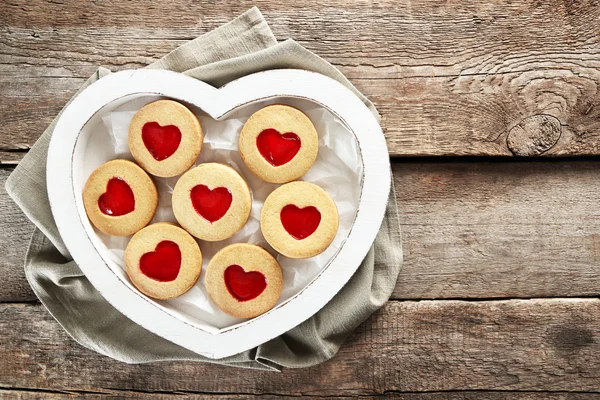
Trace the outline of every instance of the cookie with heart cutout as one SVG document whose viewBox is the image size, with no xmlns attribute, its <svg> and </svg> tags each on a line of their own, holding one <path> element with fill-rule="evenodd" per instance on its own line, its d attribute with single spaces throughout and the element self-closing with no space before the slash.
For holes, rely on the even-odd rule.
<svg viewBox="0 0 600 400">
<path fill-rule="evenodd" d="M 145 171 L 132 161 L 117 159 L 105 163 L 92 172 L 86 182 L 83 192 L 83 203 L 89 219 L 94 226 L 104 233 L 117 236 L 126 236 L 131 235 L 143 228 L 150 222 L 154 215 L 158 204 L 158 194 L 155 184 Z"/>
<path fill-rule="evenodd" d="M 211 259 L 206 270 L 205 283 L 209 295 L 213 302 L 224 312 L 237 318 L 251 318 L 263 314 L 275 306 L 281 294 L 283 282 L 282 269 L 274 257 L 261 247 L 255 245 L 239 243 L 230 245 L 222 249 Z"/>
<path fill-rule="evenodd" d="M 306 114 L 296 108 L 285 105 L 271 105 L 261 109 L 252 115 L 244 125 L 239 137 L 239 150 L 242 157 L 249 169 L 262 180 L 273 183 L 286 183 L 299 178 L 305 174 L 315 162 L 318 151 L 318 134 L 313 124 Z"/>
<path fill-rule="evenodd" d="M 176 297 L 186 292 L 194 286 L 200 275 L 202 267 L 202 256 L 201 251 L 195 239 L 184 230 L 172 223 L 160 222 L 148 226 L 136 233 L 127 245 L 124 257 L 127 274 L 133 283 L 140 291 L 148 296 L 158 299 L 168 299 Z"/>
<path fill-rule="evenodd" d="M 272 192 L 265 201 L 261 213 L 261 230 L 268 243 L 277 251 L 287 257 L 296 259 L 314 257 L 327 249 L 335 237 L 339 227 L 339 218 L 336 204 L 326 191 L 312 183 L 298 181 L 283 185 Z"/>
<path fill-rule="evenodd" d="M 249 187 L 243 178 L 231 167 L 218 163 L 201 164 L 185 173 L 177 182 L 173 191 L 172 204 L 174 215 L 181 226 L 194 236 L 200 239 L 208 241 L 217 241 L 230 238 L 246 224 L 252 207 L 252 199 Z"/>
<path fill-rule="evenodd" d="M 128 142 L 131 153 L 140 166 L 153 175 L 161 177 L 170 177 L 178 175 L 189 169 L 194 163 L 200 153 L 203 141 L 203 132 L 199 121 L 195 114 L 184 105 L 172 100 L 158 100 L 143 106 L 133 117 L 129 126 Z"/>
</svg>

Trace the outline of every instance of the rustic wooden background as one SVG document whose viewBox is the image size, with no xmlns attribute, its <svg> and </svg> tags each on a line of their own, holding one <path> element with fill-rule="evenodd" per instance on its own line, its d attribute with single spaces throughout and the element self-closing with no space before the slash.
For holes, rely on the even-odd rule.
<svg viewBox="0 0 600 400">
<path fill-rule="evenodd" d="M 0 398 L 111 397 L 169 399 L 179 394 L 198 399 L 213 396 L 237 400 L 254 394 L 266 398 L 305 396 L 325 397 L 386 396 L 408 399 L 594 399 L 600 396 L 600 157 L 600 3 L 595 0 L 508 1 L 498 0 L 345 1 L 341 0 L 250 1 L 226 0 L 216 1 L 0 0 L 0 250 Z M 391 300 L 355 332 L 332 361 L 308 369 L 266 373 L 196 363 L 166 362 L 147 365 L 125 365 L 86 350 L 73 341 L 46 312 L 30 290 L 21 269 L 32 226 L 3 190 L 5 179 L 68 99 L 100 64 L 115 70 L 142 67 L 191 39 L 231 19 L 254 4 L 260 8 L 280 40 L 290 36 L 339 67 L 378 107 L 392 158 L 403 230 L 405 264 Z"/>
</svg>

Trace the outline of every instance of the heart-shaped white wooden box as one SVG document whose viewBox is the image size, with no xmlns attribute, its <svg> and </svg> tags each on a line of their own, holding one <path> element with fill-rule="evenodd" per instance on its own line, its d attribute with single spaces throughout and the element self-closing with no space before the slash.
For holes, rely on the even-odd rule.
<svg viewBox="0 0 600 400">
<path fill-rule="evenodd" d="M 132 320 L 149 330 L 179 345 L 197 353 L 214 359 L 226 357 L 255 347 L 291 329 L 315 314 L 343 287 L 357 269 L 373 242 L 383 219 L 390 187 L 390 168 L 388 152 L 381 128 L 367 107 L 348 89 L 338 82 L 320 74 L 298 70 L 273 70 L 246 76 L 218 89 L 198 80 L 174 72 L 151 70 L 131 70 L 113 74 L 94 83 L 74 99 L 59 119 L 50 144 L 47 163 L 48 192 L 53 215 L 64 242 L 74 259 L 90 281 L 111 304 Z M 363 172 L 362 189 L 353 227 L 337 254 L 318 276 L 297 294 L 265 314 L 228 329 L 212 330 L 204 329 L 189 318 L 182 318 L 173 314 L 139 292 L 110 269 L 108 256 L 93 243 L 94 231 L 86 216 L 82 202 L 81 173 L 86 145 L 103 116 L 133 98 L 145 95 L 160 95 L 184 102 L 197 107 L 216 120 L 225 120 L 230 113 L 243 106 L 268 99 L 305 99 L 325 108 L 341 120 L 354 135 L 359 146 Z"/>
</svg>

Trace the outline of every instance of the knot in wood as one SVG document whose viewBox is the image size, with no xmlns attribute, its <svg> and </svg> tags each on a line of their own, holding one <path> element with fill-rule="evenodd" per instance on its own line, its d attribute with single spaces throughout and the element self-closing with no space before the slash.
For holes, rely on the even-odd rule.
<svg viewBox="0 0 600 400">
<path fill-rule="evenodd" d="M 559 120 L 553 116 L 544 114 L 540 114 L 525 118 L 518 124 L 511 129 L 507 137 L 507 144 L 510 151 L 517 156 L 537 156 L 551 149 L 557 142 L 560 137 L 562 128 Z"/>
</svg>

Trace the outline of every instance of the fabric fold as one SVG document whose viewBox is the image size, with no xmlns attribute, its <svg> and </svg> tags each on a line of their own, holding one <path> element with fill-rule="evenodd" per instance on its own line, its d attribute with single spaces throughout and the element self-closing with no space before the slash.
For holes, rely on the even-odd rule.
<svg viewBox="0 0 600 400">
<path fill-rule="evenodd" d="M 72 259 L 60 236 L 52 216 L 46 188 L 46 161 L 49 143 L 60 113 L 15 169 L 6 182 L 6 190 L 36 227 L 31 240 L 25 264 L 25 274 L 33 290 L 42 303 L 63 328 L 80 344 L 99 353 L 126 363 L 141 363 L 172 360 L 193 360 L 249 368 L 278 371 L 285 367 L 296 368 L 314 365 L 333 357 L 347 336 L 361 323 L 388 300 L 394 288 L 402 260 L 399 221 L 393 184 L 384 221 L 373 246 L 353 277 L 325 307 L 312 317 L 292 330 L 254 349 L 219 360 L 208 359 L 172 343 L 146 330 L 127 318 L 106 301 L 87 279 Z M 259 10 L 255 6 L 232 21 L 181 46 L 147 68 L 175 70 L 219 87 L 249 73 L 278 68 L 298 68 L 317 72 L 330 76 L 348 87 L 379 117 L 373 104 L 364 96 L 332 65 L 290 39 L 278 44 Z M 99 68 L 78 91 L 111 73 L 105 68 Z"/>
<path fill-rule="evenodd" d="M 159 60 L 151 64 L 146 68 L 155 69 L 166 69 L 178 72 L 184 72 L 202 65 L 208 65 L 221 61 L 254 53 L 277 44 L 277 41 L 257 7 L 253 7 L 233 20 L 177 48 Z"/>
</svg>

